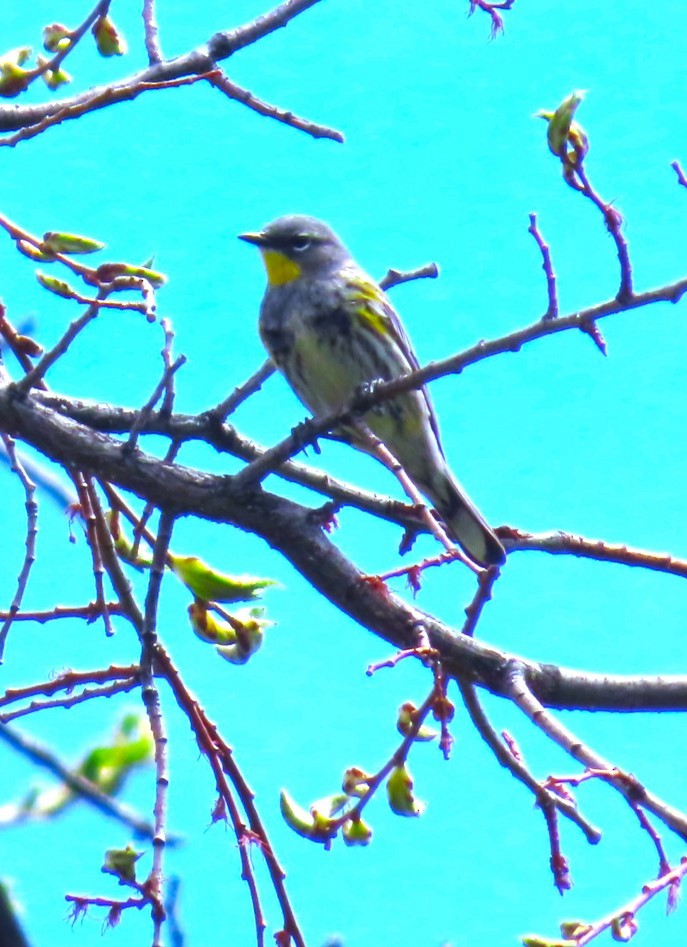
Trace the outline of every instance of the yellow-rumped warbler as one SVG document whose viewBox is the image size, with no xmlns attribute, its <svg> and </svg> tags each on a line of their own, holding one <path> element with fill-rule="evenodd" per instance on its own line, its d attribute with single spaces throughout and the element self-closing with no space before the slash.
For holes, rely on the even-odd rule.
<svg viewBox="0 0 687 947">
<path fill-rule="evenodd" d="M 259 333 L 272 359 L 306 407 L 317 417 L 344 408 L 360 385 L 378 380 L 390 380 L 420 367 L 400 319 L 380 286 L 357 265 L 344 245 L 325 223 L 307 216 L 296 215 L 279 218 L 260 232 L 241 234 L 240 238 L 259 247 L 267 270 L 268 285 L 260 308 Z M 480 565 L 501 564 L 506 557 L 501 543 L 447 467 L 428 390 L 424 386 L 378 404 L 363 416 L 366 424 L 397 459 L 417 488 L 431 500 L 454 540 Z M 357 447 L 366 449 L 351 427 L 332 432 Z"/>
</svg>

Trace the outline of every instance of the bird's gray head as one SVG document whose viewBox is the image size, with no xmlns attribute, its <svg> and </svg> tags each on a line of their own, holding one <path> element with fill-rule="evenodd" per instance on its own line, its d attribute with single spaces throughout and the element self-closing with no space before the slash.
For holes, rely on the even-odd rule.
<svg viewBox="0 0 687 947">
<path fill-rule="evenodd" d="M 262 231 L 255 233 L 246 233 L 239 235 L 241 239 L 258 246 L 262 254 L 270 285 L 284 285 L 302 276 L 310 277 L 323 275 L 350 258 L 349 252 L 329 226 L 316 218 L 303 215 L 290 215 L 279 218 L 266 226 Z"/>
</svg>

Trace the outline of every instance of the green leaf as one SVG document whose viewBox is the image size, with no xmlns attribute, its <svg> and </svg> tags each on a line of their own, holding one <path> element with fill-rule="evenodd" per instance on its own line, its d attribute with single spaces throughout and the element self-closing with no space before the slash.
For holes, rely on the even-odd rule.
<svg viewBox="0 0 687 947">
<path fill-rule="evenodd" d="M 63 232 L 46 232 L 43 237 L 42 248 L 47 251 L 56 253 L 81 254 L 93 253 L 104 248 L 105 244 L 92 238 L 89 238 L 81 235 Z"/>
<path fill-rule="evenodd" d="M 168 565 L 181 581 L 189 588 L 196 598 L 208 602 L 229 603 L 254 600 L 260 596 L 265 588 L 277 585 L 276 581 L 247 575 L 229 575 L 214 569 L 198 557 L 192 556 L 178 556 L 170 553 L 168 557 Z"/>
<path fill-rule="evenodd" d="M 40 284 L 49 291 L 63 298 L 72 299 L 77 296 L 76 292 L 67 282 L 48 275 L 41 271 L 37 270 L 35 275 Z"/>
</svg>

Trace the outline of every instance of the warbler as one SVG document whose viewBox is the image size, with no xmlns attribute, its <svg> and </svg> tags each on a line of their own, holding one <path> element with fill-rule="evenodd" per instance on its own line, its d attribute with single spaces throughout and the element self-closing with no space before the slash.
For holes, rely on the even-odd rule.
<svg viewBox="0 0 687 947">
<path fill-rule="evenodd" d="M 344 409 L 362 384 L 394 379 L 420 367 L 400 318 L 380 286 L 360 268 L 342 242 L 327 224 L 309 216 L 291 215 L 277 219 L 261 231 L 241 234 L 239 238 L 260 248 L 267 274 L 267 288 L 260 308 L 259 333 L 269 355 L 305 406 L 317 417 Z M 473 561 L 482 566 L 502 564 L 506 556 L 502 544 L 449 469 L 441 444 L 438 426 L 428 390 L 424 386 L 384 401 L 370 409 L 361 419 L 395 457 L 417 488 L 429 499 L 441 517 L 451 538 L 458 543 Z M 366 451 L 367 447 L 353 426 L 342 426 L 331 433 Z"/>
</svg>

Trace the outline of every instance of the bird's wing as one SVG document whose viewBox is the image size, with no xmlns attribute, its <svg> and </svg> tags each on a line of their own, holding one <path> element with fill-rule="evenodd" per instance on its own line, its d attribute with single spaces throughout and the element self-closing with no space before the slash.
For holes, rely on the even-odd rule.
<svg viewBox="0 0 687 947">
<path fill-rule="evenodd" d="M 421 367 L 409 337 L 397 313 L 379 284 L 363 271 L 355 267 L 344 273 L 349 290 L 348 301 L 355 310 L 356 315 L 372 330 L 391 337 L 407 362 L 407 371 L 413 371 Z M 423 385 L 418 390 L 426 404 L 430 424 L 434 433 L 440 450 L 443 456 L 443 449 L 437 419 L 427 387 Z"/>
</svg>

